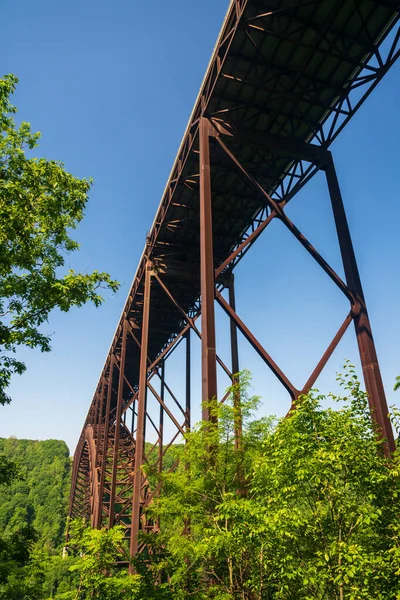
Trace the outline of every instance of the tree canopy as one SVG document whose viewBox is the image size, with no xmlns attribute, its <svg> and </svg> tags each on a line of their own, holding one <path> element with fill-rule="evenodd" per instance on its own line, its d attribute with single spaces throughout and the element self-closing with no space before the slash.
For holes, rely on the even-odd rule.
<svg viewBox="0 0 400 600">
<path fill-rule="evenodd" d="M 0 404 L 8 403 L 10 398 L 6 390 L 13 373 L 22 373 L 26 366 L 14 356 L 18 346 L 23 345 L 43 351 L 50 351 L 50 339 L 41 326 L 46 322 L 51 311 L 57 307 L 62 311 L 91 302 L 98 306 L 103 301 L 98 289 L 107 288 L 115 291 L 119 285 L 105 272 L 80 273 L 65 269 L 66 256 L 79 248 L 79 244 L 70 237 L 70 232 L 77 227 L 83 217 L 92 181 L 77 178 L 66 171 L 62 162 L 31 156 L 38 143 L 41 133 L 32 133 L 30 123 L 23 121 L 17 128 L 14 117 L 17 110 L 9 100 L 19 80 L 13 75 L 7 75 L 0 79 Z"/>
<path fill-rule="evenodd" d="M 389 461 L 385 456 L 368 407 L 367 396 L 362 390 L 351 365 L 338 378 L 345 392 L 342 398 L 331 396 L 338 408 L 324 408 L 327 399 L 316 391 L 300 398 L 290 417 L 274 422 L 268 419 L 253 421 L 250 411 L 257 401 L 247 397 L 244 407 L 243 453 L 235 451 L 233 434 L 234 412 L 232 404 L 218 407 L 218 427 L 212 432 L 208 423 L 202 423 L 188 438 L 180 465 L 174 473 L 161 475 L 163 491 L 149 511 L 160 520 L 161 534 L 147 537 L 152 550 L 153 573 L 164 573 L 169 577 L 165 587 L 173 598 L 229 600 L 323 600 L 400 599 L 400 526 L 398 518 L 398 504 L 400 492 L 399 450 Z M 237 478 L 239 462 L 244 476 L 244 487 L 240 486 Z M 209 450 L 218 443 L 215 460 L 210 464 Z"/>
<path fill-rule="evenodd" d="M 0 486 L 0 530 L 4 536 L 12 535 L 27 525 L 37 531 L 39 545 L 58 548 L 63 544 L 70 482 L 71 461 L 68 448 L 64 441 L 52 440 L 43 441 L 8 439 L 0 438 L 0 455 L 14 466 L 18 473 L 8 485 Z"/>
<path fill-rule="evenodd" d="M 64 542 L 64 537 L 70 481 L 71 462 L 68 448 L 64 442 L 55 440 L 42 441 L 9 439 L 0 438 L 1 479 L 0 487 L 0 599 L 11 600 L 43 598 L 42 592 L 51 586 L 46 584 L 53 581 L 56 572 L 60 570 L 61 548 Z M 60 579 L 69 582 L 73 578 L 65 568 Z M 45 558 L 46 566 L 45 570 L 40 564 Z"/>
</svg>

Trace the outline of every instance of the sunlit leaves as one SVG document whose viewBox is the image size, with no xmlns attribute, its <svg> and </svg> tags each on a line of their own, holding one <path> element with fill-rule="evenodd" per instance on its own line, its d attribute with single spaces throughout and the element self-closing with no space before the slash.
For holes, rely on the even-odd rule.
<svg viewBox="0 0 400 600">
<path fill-rule="evenodd" d="M 78 588 L 72 597 L 81 600 L 87 599 L 108 600 L 137 600 L 141 585 L 141 578 L 137 575 L 128 575 L 126 567 L 121 569 L 117 566 L 118 561 L 127 561 L 128 555 L 124 537 L 125 531 L 123 527 L 117 526 L 110 530 L 93 530 L 83 526 L 81 522 L 76 521 L 71 523 L 71 534 L 70 547 L 80 556 L 70 570 L 79 573 L 79 583 Z"/>
<path fill-rule="evenodd" d="M 238 456 L 234 449 L 232 404 L 218 408 L 220 419 L 217 429 L 203 424 L 188 436 L 183 463 L 175 473 L 163 476 L 163 494 L 151 510 L 160 518 L 161 533 L 154 542 L 163 556 L 160 566 L 169 573 L 171 589 L 182 598 L 220 598 L 261 600 L 338 599 L 349 600 L 398 598 L 398 586 L 400 547 L 398 505 L 400 486 L 398 452 L 389 463 L 382 450 L 382 441 L 378 437 L 369 411 L 367 397 L 362 390 L 352 365 L 347 364 L 338 381 L 343 390 L 343 398 L 329 396 L 338 406 L 325 409 L 326 398 L 316 391 L 300 398 L 290 416 L 273 425 L 271 421 L 253 423 L 249 414 L 244 420 L 243 446 L 246 450 L 242 458 L 245 488 L 237 490 Z M 217 459 L 210 464 L 207 448 L 217 443 Z M 242 390 L 243 400 L 249 396 Z"/>
<path fill-rule="evenodd" d="M 20 344 L 46 351 L 50 351 L 50 337 L 39 328 L 47 321 L 50 312 L 57 307 L 66 312 L 71 308 L 91 302 L 98 307 L 102 302 L 101 288 L 116 291 L 118 284 L 105 272 L 79 273 L 64 269 L 66 257 L 80 246 L 69 236 L 83 218 L 91 180 L 76 178 L 67 172 L 61 162 L 31 156 L 31 151 L 37 146 L 40 134 L 31 132 L 29 123 L 23 122 L 17 127 L 14 121 L 15 107 L 9 102 L 18 80 L 14 75 L 6 75 L 0 81 L 0 351 L 0 404 L 8 403 L 10 399 L 6 392 L 11 376 L 24 370 L 24 364 L 13 359 L 12 355 Z"/>
</svg>

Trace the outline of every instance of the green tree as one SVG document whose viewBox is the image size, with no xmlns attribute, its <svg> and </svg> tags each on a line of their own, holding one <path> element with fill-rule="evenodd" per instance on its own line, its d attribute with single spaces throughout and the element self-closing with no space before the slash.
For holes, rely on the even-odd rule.
<svg viewBox="0 0 400 600">
<path fill-rule="evenodd" d="M 202 422 L 188 434 L 179 466 L 175 472 L 161 474 L 162 492 L 160 497 L 149 510 L 151 518 L 160 519 L 162 533 L 156 536 L 144 535 L 145 539 L 152 549 L 152 560 L 149 565 L 153 572 L 153 579 L 168 576 L 168 582 L 163 585 L 173 598 L 182 599 L 231 598 L 235 588 L 238 594 L 246 593 L 245 562 L 241 564 L 240 584 L 234 574 L 237 557 L 233 548 L 234 535 L 229 532 L 230 541 L 224 532 L 225 522 L 220 523 L 218 516 L 220 508 L 229 499 L 234 498 L 242 504 L 248 491 L 252 466 L 261 449 L 263 441 L 268 435 L 274 423 L 273 417 L 254 421 L 254 413 L 259 405 L 259 398 L 250 394 L 250 373 L 244 372 L 238 375 L 238 383 L 232 387 L 229 399 L 223 404 L 209 403 L 209 409 L 216 425 L 210 426 L 210 422 Z M 242 417 L 243 437 L 239 449 L 235 447 L 235 424 L 237 420 L 234 398 L 239 391 Z M 252 552 L 248 543 L 245 551 Z"/>
<path fill-rule="evenodd" d="M 110 530 L 94 530 L 87 528 L 83 522 L 76 521 L 71 524 L 71 537 L 69 545 L 80 557 L 70 569 L 78 573 L 79 577 L 77 589 L 70 593 L 54 596 L 60 598 L 82 600 L 135 600 L 139 598 L 141 583 L 140 575 L 129 575 L 127 571 L 128 555 L 126 547 L 125 532 L 123 527 L 117 526 Z M 125 562 L 124 566 L 117 566 L 121 561 Z"/>
<path fill-rule="evenodd" d="M 20 440 L 13 438 L 4 439 L 0 437 L 0 457 L 10 465 L 18 465 L 18 476 L 9 481 L 7 486 L 0 486 L 0 532 L 6 535 L 12 534 L 27 525 L 34 528 L 37 533 L 39 547 L 53 548 L 58 551 L 64 542 L 64 533 L 70 484 L 71 462 L 67 445 L 63 441 L 53 440 L 40 441 L 30 440 Z"/>
<path fill-rule="evenodd" d="M 60 588 L 71 589 L 73 576 L 68 570 L 69 565 L 61 560 L 61 547 L 63 543 L 70 478 L 70 461 L 68 448 L 64 442 L 53 440 L 41 442 L 29 440 L 0 439 L 0 479 L 3 474 L 0 490 L 0 599 L 9 600 L 36 600 L 49 598 L 54 590 Z"/>
<path fill-rule="evenodd" d="M 36 534 L 32 526 L 24 520 L 21 520 L 12 532 L 5 532 L 2 527 L 0 531 L 0 600 L 19 600 L 26 597 L 26 593 L 30 589 L 30 600 L 34 600 L 35 596 L 31 586 L 26 586 L 26 578 L 22 574 L 29 561 L 31 552 L 33 545 L 36 541 Z M 0 455 L 0 494 L 5 493 L 9 493 L 10 487 L 22 476 L 15 462 L 11 460 L 4 455 Z"/>
<path fill-rule="evenodd" d="M 36 538 L 33 528 L 28 525 L 21 525 L 14 533 L 0 536 L 0 600 L 19 600 L 27 597 L 31 600 L 33 600 L 37 597 L 33 589 L 32 585 L 28 585 L 25 569 L 30 559 L 30 553 L 34 542 Z M 29 596 L 26 595 L 29 590 Z"/>
<path fill-rule="evenodd" d="M 15 462 L 6 457 L 4 454 L 0 454 L 0 486 L 6 485 L 10 485 L 14 479 L 18 476 L 18 468 Z"/>
<path fill-rule="evenodd" d="M 89 180 L 76 178 L 66 171 L 62 163 L 57 161 L 31 157 L 31 152 L 38 144 L 40 133 L 32 133 L 29 123 L 23 122 L 17 127 L 14 120 L 16 109 L 9 101 L 18 81 L 14 75 L 6 75 L 0 81 L 0 296 L 0 404 L 8 403 L 10 398 L 6 391 L 13 373 L 22 373 L 26 366 L 15 357 L 16 348 L 21 345 L 46 351 L 50 351 L 50 338 L 40 327 L 47 321 L 50 311 L 57 307 L 64 312 L 91 301 L 97 306 L 103 301 L 98 288 L 118 289 L 118 284 L 106 273 L 95 271 L 89 274 L 63 270 L 66 255 L 78 249 L 79 244 L 70 237 L 70 230 L 75 229 L 83 217 L 91 184 Z"/>
<path fill-rule="evenodd" d="M 362 391 L 352 366 L 348 365 L 339 380 L 345 392 L 343 398 L 330 397 L 339 404 L 338 410 L 322 408 L 326 399 L 315 391 L 300 398 L 292 415 L 271 427 L 271 422 L 252 423 L 245 411 L 243 440 L 244 450 L 242 469 L 245 480 L 245 492 L 238 495 L 236 476 L 238 466 L 232 437 L 233 407 L 218 407 L 220 419 L 217 429 L 204 424 L 188 436 L 182 463 L 175 473 L 162 475 L 164 493 L 150 511 L 161 520 L 161 535 L 147 538 L 160 558 L 154 569 L 169 576 L 169 589 L 175 599 L 322 600 L 400 599 L 400 527 L 398 519 L 398 503 L 400 490 L 398 450 L 390 462 L 385 458 L 369 412 L 366 394 Z M 219 440 L 216 460 L 210 463 L 208 449 Z"/>
<path fill-rule="evenodd" d="M 71 595 L 71 591 L 76 590 L 78 586 L 79 574 L 70 570 L 78 559 L 74 557 L 65 556 L 60 553 L 54 554 L 46 548 L 42 548 L 37 545 L 32 550 L 29 561 L 25 566 L 22 577 L 25 587 L 30 590 L 29 600 L 33 600 L 32 595 L 32 589 L 36 594 L 35 600 L 49 600 L 64 594 Z"/>
</svg>

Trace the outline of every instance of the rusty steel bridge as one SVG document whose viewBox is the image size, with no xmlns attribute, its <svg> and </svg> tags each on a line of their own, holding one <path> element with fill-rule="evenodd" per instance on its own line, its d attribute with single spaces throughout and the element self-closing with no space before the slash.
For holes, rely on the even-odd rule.
<svg viewBox="0 0 400 600">
<path fill-rule="evenodd" d="M 151 530 L 159 525 L 146 520 L 146 509 L 159 489 L 151 486 L 142 469 L 144 463 L 161 472 L 166 452 L 191 427 L 190 366 L 192 335 L 201 339 L 202 400 L 217 397 L 217 367 L 232 379 L 239 370 L 237 336 L 239 330 L 284 387 L 292 401 L 312 387 L 347 329 L 353 322 L 371 411 L 386 441 L 386 453 L 393 451 L 394 440 L 370 323 L 330 146 L 400 55 L 399 1 L 387 0 L 232 0 L 158 209 L 88 412 L 74 457 L 69 517 L 86 517 L 93 527 L 124 525 L 129 538 L 131 557 L 144 549 L 138 532 Z M 274 219 L 279 220 L 348 299 L 348 312 L 312 373 L 307 373 L 300 389 L 293 384 L 236 312 L 233 274 L 236 266 Z M 345 276 L 341 278 L 287 216 L 285 206 L 320 171 L 326 178 Z M 186 364 L 181 369 L 187 392 L 177 398 L 165 377 L 165 362 L 180 343 L 186 344 Z M 216 353 L 215 303 L 219 304 L 230 319 L 231 364 L 226 365 Z M 157 421 L 150 414 L 149 403 L 157 403 Z M 203 409 L 203 419 L 209 419 L 208 410 Z"/>
</svg>

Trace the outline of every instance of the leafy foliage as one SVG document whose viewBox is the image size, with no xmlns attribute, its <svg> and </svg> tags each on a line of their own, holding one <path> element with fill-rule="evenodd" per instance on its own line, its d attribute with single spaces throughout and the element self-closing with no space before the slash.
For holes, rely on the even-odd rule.
<svg viewBox="0 0 400 600">
<path fill-rule="evenodd" d="M 150 474 L 161 481 L 162 493 L 149 509 L 149 517 L 160 521 L 161 532 L 141 535 L 149 550 L 134 560 L 135 576 L 127 574 L 128 550 L 123 528 L 91 530 L 79 521 L 71 525 L 70 557 L 54 556 L 49 545 L 44 548 L 19 529 L 19 539 L 10 531 L 5 551 L 0 544 L 0 560 L 5 566 L 0 572 L 0 599 L 59 600 L 119 599 L 154 600 L 400 600 L 400 526 L 398 515 L 400 488 L 400 460 L 398 450 L 390 460 L 386 458 L 369 413 L 367 399 L 350 364 L 339 378 L 344 397 L 330 396 L 338 405 L 337 410 L 324 408 L 326 398 L 315 391 L 301 398 L 288 418 L 277 421 L 272 418 L 253 420 L 259 400 L 250 394 L 250 375 L 241 373 L 226 404 L 210 403 L 214 424 L 201 423 L 188 435 L 184 445 L 176 445 L 170 464 L 181 458 L 176 470 Z M 240 420 L 244 426 L 240 445 L 235 438 L 235 427 Z M 238 417 L 237 398 L 239 392 L 242 414 Z"/>
<path fill-rule="evenodd" d="M 0 438 L 0 461 L 4 461 L 13 470 L 18 469 L 18 474 L 12 481 L 8 480 L 8 485 L 0 487 L 0 530 L 5 536 L 12 535 L 27 526 L 32 528 L 37 532 L 38 542 L 41 547 L 59 548 L 63 541 L 70 483 L 70 461 L 68 448 L 64 442 L 55 440 L 39 441 Z"/>
<path fill-rule="evenodd" d="M 141 586 L 139 575 L 129 575 L 126 569 L 121 569 L 117 563 L 121 561 L 128 561 L 126 546 L 124 538 L 125 532 L 123 527 L 117 526 L 110 530 L 89 530 L 83 522 L 76 521 L 71 524 L 71 539 L 70 544 L 81 557 L 70 569 L 79 573 L 78 589 L 69 595 L 56 596 L 56 598 L 72 598 L 82 600 L 90 599 L 105 600 L 136 600 Z"/>
<path fill-rule="evenodd" d="M 21 577 L 21 572 L 29 561 L 33 543 L 36 539 L 35 533 L 32 527 L 24 521 L 11 533 L 0 534 L 0 599 L 9 600 L 24 597 L 26 589 L 25 582 L 25 577 Z M 0 455 L 0 493 L 9 488 L 16 479 L 20 476 L 20 472 L 16 463 L 4 455 Z"/>
<path fill-rule="evenodd" d="M 0 485 L 10 485 L 17 476 L 19 472 L 17 465 L 3 454 L 0 454 Z"/>
<path fill-rule="evenodd" d="M 30 577 L 25 571 L 30 559 L 30 554 L 34 542 L 36 538 L 33 528 L 28 525 L 21 525 L 18 530 L 0 537 L 0 600 L 18 600 L 27 596 L 25 595 L 31 587 L 28 583 Z"/>
<path fill-rule="evenodd" d="M 163 494 L 151 511 L 161 520 L 161 535 L 149 540 L 161 557 L 155 569 L 168 573 L 170 590 L 174 598 L 253 599 L 293 600 L 304 599 L 344 599 L 348 600 L 400 598 L 398 581 L 400 562 L 400 527 L 398 519 L 398 502 L 400 489 L 398 452 L 389 464 L 381 449 L 382 441 L 377 438 L 369 413 L 366 395 L 361 389 L 351 365 L 338 377 L 345 393 L 343 398 L 332 397 L 340 405 L 338 410 L 322 409 L 324 398 L 315 392 L 301 398 L 291 416 L 278 422 L 274 428 L 270 421 L 252 424 L 244 411 L 244 443 L 243 471 L 245 479 L 245 492 L 238 495 L 236 477 L 239 457 L 235 457 L 232 433 L 234 418 L 232 405 L 219 407 L 219 425 L 213 430 L 204 422 L 188 439 L 183 462 L 175 473 L 163 476 Z M 215 462 L 211 468 L 207 451 L 218 439 L 219 443 Z"/>
<path fill-rule="evenodd" d="M 0 80 L 0 299 L 0 404 L 8 403 L 10 399 L 6 391 L 13 373 L 21 374 L 25 369 L 25 365 L 15 357 L 16 349 L 20 344 L 46 352 L 50 350 L 50 338 L 40 327 L 47 321 L 50 311 L 57 307 L 64 312 L 91 301 L 96 307 L 103 301 L 98 288 L 109 288 L 115 292 L 119 285 L 107 273 L 95 271 L 91 273 L 62 272 L 66 256 L 79 248 L 79 244 L 70 238 L 69 231 L 75 229 L 83 217 L 91 181 L 76 178 L 66 171 L 62 162 L 27 156 L 38 144 L 40 134 L 31 132 L 30 124 L 24 121 L 17 128 L 14 119 L 16 109 L 9 101 L 18 81 L 14 75 L 7 75 Z"/>
<path fill-rule="evenodd" d="M 54 440 L 40 441 L 9 439 L 0 439 L 0 506 L 0 600 L 40 600 L 52 597 L 55 591 L 66 592 L 74 588 L 76 578 L 69 570 L 72 561 L 64 561 L 61 556 L 67 510 L 67 501 L 70 484 L 70 461 L 68 448 L 64 442 Z"/>
</svg>

